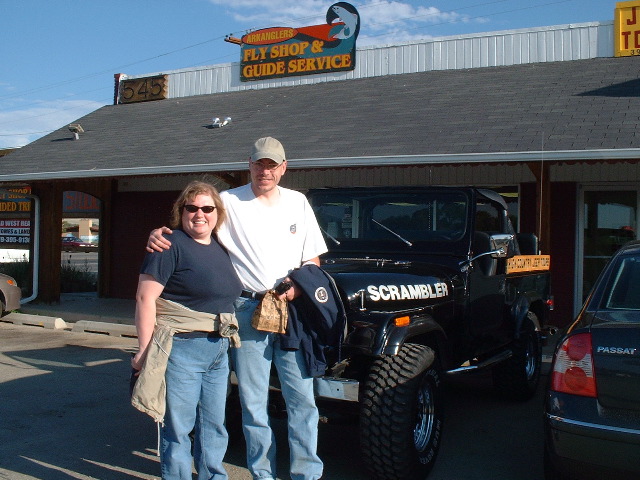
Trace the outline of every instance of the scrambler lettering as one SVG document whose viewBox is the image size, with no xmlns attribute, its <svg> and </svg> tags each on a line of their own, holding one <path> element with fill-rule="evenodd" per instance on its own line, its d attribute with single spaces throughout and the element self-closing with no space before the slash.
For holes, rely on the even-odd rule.
<svg viewBox="0 0 640 480">
<path fill-rule="evenodd" d="M 371 301 L 392 301 L 401 300 L 424 299 L 445 297 L 449 295 L 447 283 L 438 282 L 433 284 L 401 285 L 370 285 L 366 288 Z"/>
</svg>

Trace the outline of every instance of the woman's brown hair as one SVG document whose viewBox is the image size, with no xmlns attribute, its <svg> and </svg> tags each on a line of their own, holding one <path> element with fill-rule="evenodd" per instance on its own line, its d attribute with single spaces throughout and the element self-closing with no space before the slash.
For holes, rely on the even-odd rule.
<svg viewBox="0 0 640 480">
<path fill-rule="evenodd" d="M 182 214 L 185 206 L 188 202 L 192 201 L 199 195 L 209 195 L 213 199 L 217 212 L 217 221 L 213 231 L 214 235 L 218 231 L 219 227 L 226 218 L 226 212 L 219 194 L 216 188 L 212 185 L 206 182 L 196 180 L 189 183 L 184 189 L 174 203 L 172 208 L 170 220 L 170 227 L 173 229 L 182 227 Z"/>
</svg>

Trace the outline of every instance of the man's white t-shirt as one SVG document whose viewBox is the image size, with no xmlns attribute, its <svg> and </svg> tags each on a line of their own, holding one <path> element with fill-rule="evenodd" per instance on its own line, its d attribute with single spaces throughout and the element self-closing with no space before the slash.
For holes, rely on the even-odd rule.
<svg viewBox="0 0 640 480">
<path fill-rule="evenodd" d="M 221 192 L 221 197 L 226 209 L 227 219 L 221 226 L 218 232 L 218 240 L 228 251 L 233 265 L 245 289 L 258 292 L 262 292 L 272 288 L 288 275 L 290 271 L 300 266 L 302 262 L 316 257 L 326 252 L 327 248 L 313 211 L 305 196 L 299 192 L 281 187 L 277 187 L 280 193 L 279 202 L 273 206 L 266 206 L 254 196 L 250 183 L 241 187 Z"/>
</svg>

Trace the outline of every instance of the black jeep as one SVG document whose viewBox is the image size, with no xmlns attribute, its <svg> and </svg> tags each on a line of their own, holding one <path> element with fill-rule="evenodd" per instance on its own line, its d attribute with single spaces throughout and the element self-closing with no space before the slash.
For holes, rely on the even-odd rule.
<svg viewBox="0 0 640 480">
<path fill-rule="evenodd" d="M 540 373 L 543 329 L 551 301 L 549 294 L 549 257 L 538 253 L 537 238 L 531 234 L 515 234 L 504 199 L 493 191 L 469 187 L 323 188 L 307 193 L 325 235 L 330 251 L 322 257 L 323 267 L 334 278 L 346 309 L 347 323 L 343 344 L 328 354 L 333 357 L 326 375 L 316 379 L 317 399 L 323 418 L 351 411 L 358 416 L 363 460 L 375 479 L 424 479 L 434 464 L 443 431 L 443 402 L 441 384 L 443 376 L 490 366 L 495 388 L 509 398 L 525 401 L 535 393 Z"/>
</svg>

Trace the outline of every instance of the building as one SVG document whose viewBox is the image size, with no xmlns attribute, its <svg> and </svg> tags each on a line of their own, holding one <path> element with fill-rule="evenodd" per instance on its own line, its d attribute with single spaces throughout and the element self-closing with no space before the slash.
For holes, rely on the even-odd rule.
<svg viewBox="0 0 640 480">
<path fill-rule="evenodd" d="M 65 191 L 80 191 L 98 198 L 100 206 L 100 270 L 98 292 L 101 296 L 133 298 L 146 240 L 151 229 L 167 223 L 171 203 L 188 180 L 205 177 L 222 189 L 246 183 L 249 148 L 255 139 L 269 134 L 282 140 L 290 163 L 282 185 L 303 191 L 313 187 L 352 185 L 479 185 L 497 189 L 511 201 L 520 231 L 537 232 L 542 253 L 552 254 L 552 287 L 556 302 L 553 322 L 561 326 L 571 319 L 603 263 L 626 238 L 637 235 L 640 195 L 640 57 L 615 57 L 614 22 L 596 22 L 452 37 L 388 46 L 358 48 L 354 70 L 240 82 L 241 62 L 132 77 L 116 74 L 117 101 L 75 121 L 79 127 L 62 128 L 4 157 L 0 188 L 28 187 L 40 203 L 39 301 L 56 302 L 59 298 L 61 200 Z M 163 80 L 163 100 L 121 104 L 124 81 L 148 81 Z M 215 124 L 214 117 L 232 119 L 222 128 Z"/>
</svg>

